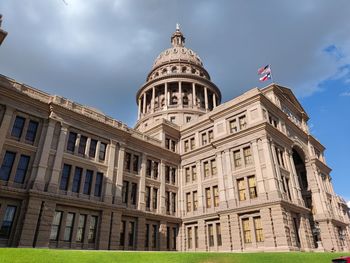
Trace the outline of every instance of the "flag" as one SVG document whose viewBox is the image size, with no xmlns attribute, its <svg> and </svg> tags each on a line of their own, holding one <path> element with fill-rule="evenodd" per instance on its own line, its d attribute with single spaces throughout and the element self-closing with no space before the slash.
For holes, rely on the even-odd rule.
<svg viewBox="0 0 350 263">
<path fill-rule="evenodd" d="M 258 79 L 263 82 L 264 81 L 271 79 L 271 73 L 270 72 L 268 73 L 263 76 Z"/>
<path fill-rule="evenodd" d="M 258 75 L 266 74 L 271 73 L 270 65 L 269 64 L 265 66 L 258 69 Z"/>
</svg>

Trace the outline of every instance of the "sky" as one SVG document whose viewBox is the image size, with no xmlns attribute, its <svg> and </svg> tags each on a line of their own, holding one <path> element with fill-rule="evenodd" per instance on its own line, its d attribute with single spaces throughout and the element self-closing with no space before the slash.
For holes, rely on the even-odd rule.
<svg viewBox="0 0 350 263">
<path fill-rule="evenodd" d="M 223 103 L 254 87 L 260 88 L 268 84 L 258 82 L 257 68 L 271 63 L 274 82 L 292 89 L 310 117 L 309 124 L 312 133 L 326 148 L 325 156 L 328 164 L 333 170 L 331 174 L 336 192 L 350 202 L 350 171 L 349 167 L 350 131 L 350 1 L 308 0 L 281 1 L 277 0 L 222 0 L 218 1 L 110 0 L 0 0 L 0 12 L 3 16 L 2 28 L 9 33 L 0 49 L 0 73 L 16 80 L 52 94 L 56 94 L 95 108 L 133 127 L 137 118 L 136 92 L 145 81 L 155 59 L 162 50 L 170 47 L 170 36 L 175 30 L 175 24 L 180 23 L 182 31 L 186 38 L 186 46 L 194 50 L 201 58 L 213 81 L 222 91 Z"/>
</svg>

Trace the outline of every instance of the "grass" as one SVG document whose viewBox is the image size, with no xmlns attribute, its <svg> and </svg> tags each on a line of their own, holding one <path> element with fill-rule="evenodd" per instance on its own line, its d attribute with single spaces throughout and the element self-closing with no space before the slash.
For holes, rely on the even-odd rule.
<svg viewBox="0 0 350 263">
<path fill-rule="evenodd" d="M 211 253 L 159 252 L 135 252 L 113 251 L 99 251 L 65 250 L 41 249 L 36 249 L 0 248 L 0 262 L 3 263 L 35 263 L 57 263 L 66 262 L 73 263 L 77 262 L 82 263 L 92 263 L 96 262 L 101 263 L 107 262 L 112 263 L 116 262 L 121 263 L 125 262 L 130 263 L 167 263 L 218 263 L 269 263 L 279 262 L 288 263 L 330 263 L 332 259 L 344 255 L 350 255 L 350 253 L 303 253 L 299 252 L 279 253 Z"/>
</svg>

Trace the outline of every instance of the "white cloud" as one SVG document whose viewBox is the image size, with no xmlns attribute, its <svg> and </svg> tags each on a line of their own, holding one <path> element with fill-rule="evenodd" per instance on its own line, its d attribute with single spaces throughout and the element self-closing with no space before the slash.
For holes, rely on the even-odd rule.
<svg viewBox="0 0 350 263">
<path fill-rule="evenodd" d="M 348 200 L 347 205 L 350 209 L 350 201 L 349 202 Z"/>
<path fill-rule="evenodd" d="M 350 96 L 350 91 L 346 92 L 344 92 L 339 95 L 342 96 L 347 96 L 345 97 Z"/>
</svg>

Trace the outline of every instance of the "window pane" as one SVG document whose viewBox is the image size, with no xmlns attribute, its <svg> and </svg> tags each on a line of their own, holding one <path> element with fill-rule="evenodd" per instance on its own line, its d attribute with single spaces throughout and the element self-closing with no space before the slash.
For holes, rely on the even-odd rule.
<svg viewBox="0 0 350 263">
<path fill-rule="evenodd" d="M 96 153 L 96 149 L 97 143 L 98 141 L 94 139 L 91 139 L 89 151 L 89 157 L 94 158 Z"/>
<path fill-rule="evenodd" d="M 137 189 L 137 185 L 136 183 L 132 183 L 131 196 L 131 204 L 136 205 Z"/>
<path fill-rule="evenodd" d="M 123 181 L 122 192 L 122 202 L 126 204 L 128 201 L 128 196 L 129 182 L 127 181 Z"/>
<path fill-rule="evenodd" d="M 60 184 L 60 190 L 62 190 L 66 191 L 68 187 L 68 185 L 71 169 L 71 165 L 65 164 L 64 165 L 62 171 L 61 179 Z"/>
<path fill-rule="evenodd" d="M 13 152 L 6 151 L 1 168 L 0 169 L 0 180 L 8 181 L 11 173 L 16 154 Z"/>
<path fill-rule="evenodd" d="M 25 155 L 21 155 L 17 168 L 16 174 L 14 180 L 17 183 L 23 183 L 27 172 L 29 163 L 30 157 Z"/>
<path fill-rule="evenodd" d="M 82 135 L 81 134 L 79 145 L 78 152 L 79 154 L 83 154 L 84 155 L 85 153 L 87 141 L 87 137 Z"/>
<path fill-rule="evenodd" d="M 76 167 L 75 170 L 73 181 L 72 192 L 74 192 L 78 193 L 80 189 L 81 180 L 82 174 L 83 169 L 79 167 Z"/>
<path fill-rule="evenodd" d="M 133 222 L 129 222 L 128 229 L 129 233 L 128 231 L 128 239 L 129 237 L 128 244 L 129 246 L 133 246 L 134 244 L 134 233 L 135 223 Z"/>
<path fill-rule="evenodd" d="M 11 136 L 16 137 L 14 138 L 20 139 L 20 138 L 22 134 L 23 129 L 25 121 L 25 118 L 18 116 L 17 116 L 14 122 L 13 128 L 12 129 Z"/>
<path fill-rule="evenodd" d="M 35 140 L 36 135 L 38 126 L 38 122 L 31 120 L 30 120 L 27 131 L 25 139 L 28 141 L 33 143 Z"/>
<path fill-rule="evenodd" d="M 84 238 L 85 227 L 86 219 L 86 215 L 79 215 L 79 220 L 77 232 L 77 236 L 76 241 L 78 242 L 82 242 Z"/>
<path fill-rule="evenodd" d="M 95 242 L 96 231 L 97 223 L 97 216 L 91 216 L 90 221 L 89 231 L 88 236 L 88 242 L 91 243 Z"/>
<path fill-rule="evenodd" d="M 100 149 L 99 156 L 99 160 L 104 161 L 105 159 L 106 149 L 107 145 L 104 143 L 100 143 Z"/>
<path fill-rule="evenodd" d="M 11 230 L 13 223 L 16 210 L 16 207 L 14 206 L 7 206 L 1 227 L 0 232 L 0 238 L 4 238 L 8 239 L 10 236 Z"/>
<path fill-rule="evenodd" d="M 50 240 L 56 240 L 58 239 L 58 235 L 61 222 L 62 212 L 60 211 L 55 211 L 55 213 L 53 219 L 52 225 L 51 227 Z"/>
<path fill-rule="evenodd" d="M 137 155 L 133 155 L 133 170 L 134 172 L 138 172 L 139 160 L 139 156 Z"/>
<path fill-rule="evenodd" d="M 101 195 L 102 187 L 103 177 L 103 173 L 99 172 L 97 172 L 96 177 L 95 187 L 94 194 L 96 197 L 100 197 Z"/>
<path fill-rule="evenodd" d="M 67 145 L 67 151 L 74 152 L 75 148 L 75 145 L 77 137 L 77 133 L 71 132 L 69 134 Z"/>
<path fill-rule="evenodd" d="M 90 195 L 91 191 L 91 187 L 93 174 L 93 171 L 89 170 L 87 170 L 86 173 L 84 186 L 83 193 L 87 195 Z"/>
<path fill-rule="evenodd" d="M 66 219 L 66 226 L 64 232 L 64 241 L 69 241 L 71 240 L 71 236 L 74 222 L 74 213 L 68 213 Z"/>
</svg>

